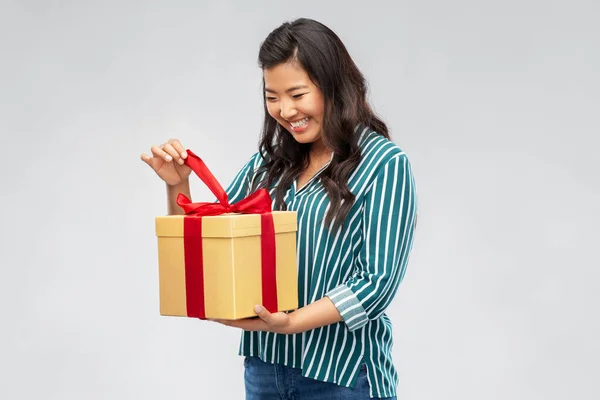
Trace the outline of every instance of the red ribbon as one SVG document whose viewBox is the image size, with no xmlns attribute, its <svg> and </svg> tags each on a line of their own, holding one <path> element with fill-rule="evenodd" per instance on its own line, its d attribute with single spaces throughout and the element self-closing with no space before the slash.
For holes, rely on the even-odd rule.
<svg viewBox="0 0 600 400">
<path fill-rule="evenodd" d="M 270 195 L 266 189 L 260 189 L 231 206 L 225 191 L 204 163 L 198 156 L 188 149 L 185 162 L 207 186 L 216 197 L 220 203 L 213 203 L 205 202 L 193 203 L 184 195 L 180 193 L 177 198 L 177 204 L 185 211 L 184 224 L 184 243 L 187 315 L 191 317 L 206 319 L 205 309 L 202 240 L 202 217 L 219 215 L 227 213 L 261 214 L 261 235 L 262 305 L 271 312 L 276 312 L 278 308 L 276 277 L 276 257 L 275 234 Z"/>
</svg>

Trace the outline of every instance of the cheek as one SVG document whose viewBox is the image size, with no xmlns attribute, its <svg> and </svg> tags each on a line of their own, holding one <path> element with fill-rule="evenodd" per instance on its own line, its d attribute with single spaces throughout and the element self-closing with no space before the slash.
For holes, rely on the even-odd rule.
<svg viewBox="0 0 600 400">
<path fill-rule="evenodd" d="M 308 114 L 309 113 L 314 117 L 318 117 L 316 118 L 322 117 L 322 116 L 324 112 L 324 103 L 322 99 L 317 97 L 316 99 L 309 104 L 307 104 L 305 108 Z"/>
<path fill-rule="evenodd" d="M 323 115 L 325 107 L 324 103 L 325 102 L 321 99 L 318 105 L 317 110 L 318 108 L 319 115 Z"/>
<path fill-rule="evenodd" d="M 270 116 L 275 119 L 279 119 L 278 107 L 275 105 L 268 103 L 267 104 L 267 110 Z"/>
</svg>

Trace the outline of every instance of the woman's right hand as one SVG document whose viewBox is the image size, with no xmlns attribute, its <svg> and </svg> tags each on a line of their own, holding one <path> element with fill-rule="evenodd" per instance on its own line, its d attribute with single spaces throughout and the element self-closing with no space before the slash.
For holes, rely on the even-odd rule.
<svg viewBox="0 0 600 400">
<path fill-rule="evenodd" d="M 175 186 L 187 180 L 192 170 L 184 162 L 188 155 L 185 149 L 177 139 L 172 139 L 159 146 L 151 146 L 152 157 L 145 153 L 141 154 L 141 159 L 152 168 L 161 179 L 169 186 Z"/>
</svg>

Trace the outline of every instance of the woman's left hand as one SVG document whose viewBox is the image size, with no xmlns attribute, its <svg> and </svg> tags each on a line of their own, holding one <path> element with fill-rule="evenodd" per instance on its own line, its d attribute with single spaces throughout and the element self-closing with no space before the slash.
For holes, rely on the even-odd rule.
<svg viewBox="0 0 600 400">
<path fill-rule="evenodd" d="M 270 313 L 267 309 L 261 306 L 257 306 L 254 308 L 259 318 L 248 318 L 237 320 L 219 320 L 221 319 L 211 320 L 227 326 L 235 327 L 247 331 L 264 331 L 282 334 L 289 334 L 293 333 L 292 320 L 291 315 L 283 312 Z"/>
</svg>

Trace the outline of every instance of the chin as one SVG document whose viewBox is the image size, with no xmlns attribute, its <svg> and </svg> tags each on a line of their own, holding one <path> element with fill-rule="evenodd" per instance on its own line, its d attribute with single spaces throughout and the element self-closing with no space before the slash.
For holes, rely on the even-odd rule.
<svg viewBox="0 0 600 400">
<path fill-rule="evenodd" d="M 289 129 L 288 130 L 288 131 L 297 142 L 302 143 L 312 143 L 318 140 L 320 135 L 316 133 L 309 131 L 305 132 L 297 133 Z"/>
<path fill-rule="evenodd" d="M 301 135 L 292 134 L 292 136 L 298 143 L 307 144 L 313 143 L 317 141 L 318 139 L 318 137 L 311 136 Z"/>
</svg>

